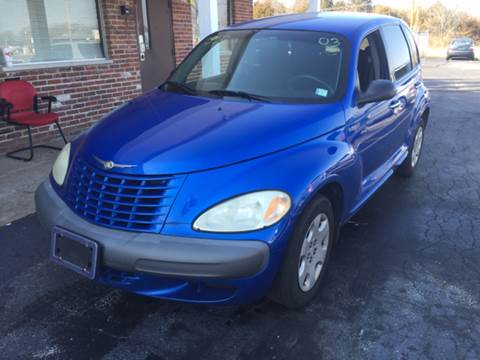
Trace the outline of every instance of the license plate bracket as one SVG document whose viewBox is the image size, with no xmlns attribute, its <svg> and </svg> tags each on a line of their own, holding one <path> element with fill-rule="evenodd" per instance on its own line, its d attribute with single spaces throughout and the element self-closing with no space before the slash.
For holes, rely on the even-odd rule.
<svg viewBox="0 0 480 360">
<path fill-rule="evenodd" d="M 67 230 L 59 227 L 54 227 L 52 230 L 51 247 L 51 257 L 53 261 L 74 271 L 90 279 L 94 279 L 96 275 L 99 248 L 96 242 Z"/>
</svg>

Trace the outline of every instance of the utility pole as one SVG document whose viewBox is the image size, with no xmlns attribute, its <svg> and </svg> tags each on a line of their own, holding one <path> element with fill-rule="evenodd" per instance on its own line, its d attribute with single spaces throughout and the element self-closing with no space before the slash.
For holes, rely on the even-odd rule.
<svg viewBox="0 0 480 360">
<path fill-rule="evenodd" d="M 416 0 L 412 0 L 412 4 L 410 16 L 410 27 L 413 29 L 411 30 L 415 30 L 416 11 Z"/>
</svg>

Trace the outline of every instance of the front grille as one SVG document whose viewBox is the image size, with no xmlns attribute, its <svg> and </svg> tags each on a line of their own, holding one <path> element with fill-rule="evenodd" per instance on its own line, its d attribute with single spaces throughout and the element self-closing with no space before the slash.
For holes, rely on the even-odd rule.
<svg viewBox="0 0 480 360">
<path fill-rule="evenodd" d="M 92 165 L 81 159 L 77 158 L 72 165 L 69 175 L 66 190 L 66 201 L 72 210 L 88 221 L 104 226 L 124 230 L 148 232 L 159 232 L 162 228 L 174 199 L 184 180 L 184 176 L 163 176 L 129 175 L 106 171 Z"/>
</svg>

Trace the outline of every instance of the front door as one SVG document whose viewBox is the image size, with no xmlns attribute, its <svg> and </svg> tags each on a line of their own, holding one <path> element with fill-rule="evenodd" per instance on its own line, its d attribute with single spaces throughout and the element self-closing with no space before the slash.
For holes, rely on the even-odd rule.
<svg viewBox="0 0 480 360">
<path fill-rule="evenodd" d="M 147 91 L 157 87 L 164 82 L 175 66 L 173 43 L 172 21 L 171 4 L 171 0 L 138 0 L 136 12 L 137 16 L 138 40 L 141 64 L 141 79 L 143 91 Z"/>
<path fill-rule="evenodd" d="M 381 168 L 387 161 L 392 154 L 392 150 L 396 145 L 392 144 L 392 133 L 396 127 L 397 115 L 394 110 L 390 108 L 390 101 L 380 101 L 382 102 L 370 103 L 359 106 L 355 106 L 353 111 L 352 116 L 349 120 L 349 131 L 350 141 L 360 156 L 362 165 L 364 185 L 368 187 L 371 184 L 369 179 L 378 179 L 377 171 L 382 171 Z M 369 86 L 374 80 L 389 79 L 387 63 L 382 46 L 379 32 L 375 31 L 366 37 L 362 42 L 358 56 L 357 77 L 357 94 L 366 92 Z"/>
</svg>

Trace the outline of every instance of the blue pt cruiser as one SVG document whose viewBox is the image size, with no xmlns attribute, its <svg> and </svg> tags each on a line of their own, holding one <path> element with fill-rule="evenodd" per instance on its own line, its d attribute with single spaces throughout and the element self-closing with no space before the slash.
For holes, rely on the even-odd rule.
<svg viewBox="0 0 480 360">
<path fill-rule="evenodd" d="M 55 261 L 96 281 L 147 296 L 197 303 L 230 304 L 252 302 L 266 295 L 288 307 L 299 307 L 308 303 L 317 293 L 339 230 L 393 173 L 410 177 L 418 163 L 429 114 L 429 93 L 423 84 L 419 55 L 412 33 L 401 20 L 391 17 L 363 14 L 315 13 L 268 18 L 241 24 L 213 34 L 201 42 L 159 88 L 123 105 L 65 147 L 56 160 L 50 177 L 35 192 L 38 216 L 51 235 L 51 256 Z"/>
</svg>

